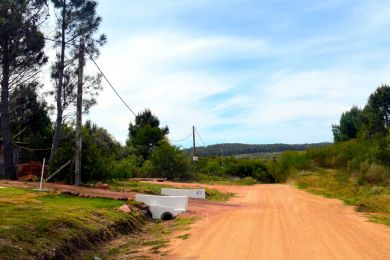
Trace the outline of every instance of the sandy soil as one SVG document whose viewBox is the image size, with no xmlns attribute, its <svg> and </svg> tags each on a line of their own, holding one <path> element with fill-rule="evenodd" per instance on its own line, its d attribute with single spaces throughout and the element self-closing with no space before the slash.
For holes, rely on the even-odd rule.
<svg viewBox="0 0 390 260">
<path fill-rule="evenodd" d="M 191 230 L 186 232 L 192 236 L 186 240 L 174 239 L 168 250 L 168 259 L 312 259 L 390 259 L 390 229 L 383 225 L 368 222 L 364 216 L 354 211 L 353 207 L 346 206 L 340 201 L 313 195 L 296 189 L 288 185 L 258 185 L 247 187 L 229 186 L 219 187 L 213 185 L 213 188 L 224 189 L 227 188 L 239 195 L 227 204 L 232 207 L 226 207 L 222 210 L 217 210 L 203 218 L 192 226 Z"/>
</svg>

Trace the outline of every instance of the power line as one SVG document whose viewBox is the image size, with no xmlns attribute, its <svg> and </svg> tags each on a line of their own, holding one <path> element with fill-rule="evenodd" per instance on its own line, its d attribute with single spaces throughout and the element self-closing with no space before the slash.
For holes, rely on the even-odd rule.
<svg viewBox="0 0 390 260">
<path fill-rule="evenodd" d="M 136 115 L 136 114 L 129 106 L 119 94 L 117 91 L 108 79 L 92 56 L 89 52 L 85 50 L 85 51 L 89 56 L 94 64 L 102 75 L 106 81 L 118 97 L 129 110 L 135 117 Z M 44 37 L 44 39 L 54 42 L 61 43 L 61 41 Z M 74 46 L 78 46 L 79 45 L 70 42 L 66 42 L 65 44 Z"/>
<path fill-rule="evenodd" d="M 51 148 L 30 148 L 21 146 L 15 143 L 13 143 L 13 145 L 22 149 L 30 151 L 47 151 L 53 149 Z"/>
<path fill-rule="evenodd" d="M 120 99 L 123 103 L 131 112 L 134 116 L 137 116 L 134 112 L 127 104 L 119 94 L 107 78 L 98 65 L 93 58 L 91 54 L 87 51 L 85 52 L 88 54 L 95 65 L 107 82 L 115 93 Z"/>
<path fill-rule="evenodd" d="M 189 135 L 182 139 L 176 140 L 170 140 L 168 141 L 175 142 L 180 142 L 185 140 L 189 138 L 190 136 L 191 138 L 192 133 L 189 133 Z"/>
<path fill-rule="evenodd" d="M 195 131 L 200 139 L 204 146 L 207 146 L 200 135 L 196 127 L 195 126 Z"/>
</svg>

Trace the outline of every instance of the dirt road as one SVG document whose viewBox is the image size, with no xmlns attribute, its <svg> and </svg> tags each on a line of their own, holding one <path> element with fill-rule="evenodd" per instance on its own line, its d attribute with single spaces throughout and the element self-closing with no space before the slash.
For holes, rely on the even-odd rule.
<svg viewBox="0 0 390 260">
<path fill-rule="evenodd" d="M 355 212 L 352 207 L 343 205 L 340 201 L 313 195 L 296 189 L 288 185 L 257 185 L 249 187 L 232 187 L 240 195 L 229 203 L 236 206 L 205 217 L 194 225 L 189 232 L 191 236 L 186 240 L 174 239 L 168 251 L 168 259 L 247 259 L 386 259 L 390 259 L 390 228 L 382 225 L 368 222 L 364 216 Z"/>
</svg>

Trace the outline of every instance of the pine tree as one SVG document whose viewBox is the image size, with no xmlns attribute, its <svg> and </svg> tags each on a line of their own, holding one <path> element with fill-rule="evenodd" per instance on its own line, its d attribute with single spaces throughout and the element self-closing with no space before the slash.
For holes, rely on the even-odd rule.
<svg viewBox="0 0 390 260">
<path fill-rule="evenodd" d="M 39 29 L 39 25 L 45 20 L 45 1 L 39 0 L 2 0 L 0 3 L 0 64 L 1 86 L 1 126 L 2 142 L 4 154 L 4 172 L 7 178 L 13 179 L 17 179 L 13 156 L 13 148 L 10 128 L 9 109 L 9 95 L 13 87 L 19 84 L 27 82 L 34 78 L 40 70 L 40 68 L 47 60 L 44 54 L 43 49 L 45 44 L 43 35 Z"/>
</svg>

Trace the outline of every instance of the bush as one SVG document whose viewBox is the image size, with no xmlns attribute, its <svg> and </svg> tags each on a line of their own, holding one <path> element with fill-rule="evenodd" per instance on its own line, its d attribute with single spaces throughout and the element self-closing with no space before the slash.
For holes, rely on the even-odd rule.
<svg viewBox="0 0 390 260">
<path fill-rule="evenodd" d="M 293 170 L 305 170 L 310 168 L 311 164 L 307 154 L 306 153 L 291 151 L 286 152 L 282 153 L 279 159 L 268 162 L 267 167 L 269 172 L 275 181 L 276 182 L 285 182 Z"/>
<path fill-rule="evenodd" d="M 134 156 L 130 156 L 114 163 L 113 171 L 111 177 L 114 178 L 120 178 L 118 179 L 125 178 L 130 178 L 136 176 L 137 168 L 137 158 Z"/>
<path fill-rule="evenodd" d="M 225 171 L 227 175 L 234 177 L 241 177 L 239 178 L 251 177 L 256 180 L 260 182 L 267 183 L 275 183 L 275 178 L 271 174 L 270 175 L 266 166 L 263 162 L 257 160 L 243 159 L 238 159 L 240 160 L 234 159 L 236 160 L 230 160 L 226 165 Z"/>
<path fill-rule="evenodd" d="M 152 167 L 151 177 L 160 177 L 167 178 L 173 180 L 185 180 L 192 179 L 193 177 L 188 169 L 190 168 L 189 161 L 184 152 L 183 152 L 177 147 L 170 145 L 168 142 L 164 141 L 159 144 L 160 145 L 153 150 L 151 154 L 150 160 Z"/>
<path fill-rule="evenodd" d="M 253 185 L 257 183 L 257 182 L 254 178 L 250 177 L 246 177 L 244 178 L 239 180 L 239 183 L 243 185 Z"/>
<path fill-rule="evenodd" d="M 390 175 L 389 174 L 389 170 L 386 168 L 382 166 L 375 163 L 371 163 L 366 173 L 362 173 L 364 174 L 363 176 L 364 180 L 368 182 L 369 183 L 382 183 L 386 181 Z"/>
</svg>

